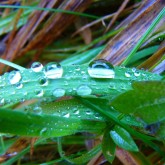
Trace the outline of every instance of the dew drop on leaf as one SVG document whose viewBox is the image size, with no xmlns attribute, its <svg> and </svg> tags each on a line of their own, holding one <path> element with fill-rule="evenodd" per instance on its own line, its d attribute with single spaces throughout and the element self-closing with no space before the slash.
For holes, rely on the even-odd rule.
<svg viewBox="0 0 165 165">
<path fill-rule="evenodd" d="M 63 117 L 68 118 L 70 117 L 70 113 L 68 113 L 63 116 Z"/>
<path fill-rule="evenodd" d="M 44 71 L 45 76 L 50 79 L 54 79 L 61 78 L 63 73 L 63 69 L 61 65 L 55 62 L 50 62 L 52 63 L 49 63 L 45 66 Z"/>
<path fill-rule="evenodd" d="M 128 70 L 127 72 L 126 70 L 125 75 L 127 78 L 131 77 L 131 74 Z"/>
<path fill-rule="evenodd" d="M 35 93 L 38 97 L 42 97 L 44 93 L 42 89 L 37 89 L 36 88 Z"/>
<path fill-rule="evenodd" d="M 108 61 L 101 59 L 100 60 L 96 60 L 91 62 L 88 67 L 88 72 L 90 76 L 90 77 L 97 78 L 113 78 L 115 77 L 115 73 L 113 65 L 108 62 Z"/>
<path fill-rule="evenodd" d="M 21 83 L 17 83 L 16 86 L 17 89 L 21 89 L 23 86 L 23 84 Z"/>
<path fill-rule="evenodd" d="M 39 84 L 42 86 L 47 86 L 48 85 L 48 81 L 47 78 L 43 77 L 39 79 Z"/>
<path fill-rule="evenodd" d="M 138 77 L 139 75 L 140 77 L 140 72 L 139 71 L 135 71 L 134 74 L 134 76 Z"/>
<path fill-rule="evenodd" d="M 32 62 L 31 69 L 31 70 L 35 72 L 39 72 L 42 71 L 43 67 L 43 65 L 39 62 L 34 62 L 33 64 Z"/>
<path fill-rule="evenodd" d="M 19 71 L 13 71 L 9 73 L 8 78 L 10 84 L 14 84 L 18 83 L 21 79 L 21 75 Z"/>
<path fill-rule="evenodd" d="M 77 88 L 76 92 L 77 90 L 77 95 L 83 96 L 90 95 L 92 92 L 92 90 L 89 86 L 85 85 L 81 85 Z"/>
<path fill-rule="evenodd" d="M 65 95 L 65 90 L 61 88 L 58 88 L 53 91 L 53 96 L 57 97 L 61 97 Z"/>
<path fill-rule="evenodd" d="M 0 105 L 3 105 L 5 103 L 5 99 L 4 98 L 0 98 Z"/>
<path fill-rule="evenodd" d="M 42 112 L 42 108 L 40 106 L 36 106 L 33 108 L 33 112 L 37 114 L 41 114 Z"/>
</svg>

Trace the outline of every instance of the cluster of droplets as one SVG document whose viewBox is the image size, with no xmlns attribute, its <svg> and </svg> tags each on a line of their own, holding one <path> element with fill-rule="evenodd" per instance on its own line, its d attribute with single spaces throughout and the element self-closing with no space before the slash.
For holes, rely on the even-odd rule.
<svg viewBox="0 0 165 165">
<path fill-rule="evenodd" d="M 80 104 L 76 106 L 67 106 L 65 110 L 62 111 L 60 110 L 57 111 L 56 109 L 55 112 L 54 111 L 53 115 L 56 116 L 67 118 L 71 118 L 69 117 L 74 118 L 88 119 L 97 120 L 103 120 L 103 117 L 100 116 L 99 113 L 95 112 L 89 108 L 86 107 Z M 58 107 L 56 108 L 58 109 Z"/>
<path fill-rule="evenodd" d="M 65 87 L 69 87 L 69 85 L 68 81 L 71 77 L 70 74 L 65 74 L 64 79 L 65 77 L 64 83 L 64 88 L 57 87 L 52 91 L 52 96 L 56 97 L 57 98 L 62 97 L 66 95 L 66 93 L 74 93 L 79 96 L 88 96 L 93 94 L 93 88 L 97 90 L 98 89 L 99 91 L 100 87 L 96 85 L 96 79 L 102 79 L 100 80 L 109 79 L 114 79 L 116 75 L 113 65 L 111 65 L 108 61 L 101 59 L 102 60 L 97 60 L 90 62 L 86 72 L 85 70 L 80 68 L 80 66 L 75 66 L 73 71 L 72 67 L 68 68 L 67 72 L 72 73 L 73 78 L 77 75 L 82 75 L 82 79 L 78 80 L 77 84 L 82 84 L 76 86 L 72 88 L 64 89 L 66 88 Z M 37 86 L 35 90 L 33 91 L 35 95 L 39 98 L 44 97 L 46 86 L 49 86 L 48 85 L 52 79 L 58 79 L 62 77 L 64 72 L 62 67 L 59 63 L 53 62 L 49 63 L 45 66 L 44 66 L 39 62 L 35 62 L 31 64 L 31 69 L 29 72 L 37 73 L 36 76 L 41 76 L 37 78 L 40 86 Z M 23 82 L 27 81 L 28 77 L 26 79 L 25 75 L 22 79 L 22 71 L 13 71 L 9 73 L 8 72 L 7 77 L 8 83 L 15 86 L 15 89 L 19 90 L 23 88 L 25 85 Z M 142 78 L 143 76 L 145 81 L 146 79 L 145 71 L 144 73 L 140 71 L 135 68 L 129 69 L 125 68 L 125 72 L 124 75 L 129 81 L 136 80 L 139 76 L 141 80 Z M 127 84 L 126 86 L 124 81 L 121 85 L 116 86 L 115 81 L 109 81 L 109 83 L 107 87 L 107 89 L 105 89 L 104 93 L 109 93 L 109 90 L 113 90 L 118 88 L 118 86 L 123 90 L 127 89 Z M 4 101 L 3 97 L 1 100 L 0 98 L 0 104 L 2 105 Z M 88 79 L 90 79 L 90 83 L 91 85 L 88 84 Z M 42 74 L 37 74 L 40 72 Z M 26 96 L 28 92 L 29 91 L 26 92 Z M 121 71 L 123 72 L 122 68 Z"/>
</svg>

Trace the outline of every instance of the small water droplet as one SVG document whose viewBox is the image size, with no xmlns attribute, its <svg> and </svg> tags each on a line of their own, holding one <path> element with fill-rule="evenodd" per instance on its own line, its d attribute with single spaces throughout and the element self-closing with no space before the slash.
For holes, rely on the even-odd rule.
<svg viewBox="0 0 165 165">
<path fill-rule="evenodd" d="M 70 117 L 70 113 L 68 113 L 63 116 L 63 117 L 68 118 Z"/>
<path fill-rule="evenodd" d="M 44 71 L 45 74 L 47 78 L 52 79 L 61 78 L 63 73 L 63 69 L 60 64 L 59 64 L 55 62 L 50 62 L 52 63 L 49 63 L 45 66 Z"/>
<path fill-rule="evenodd" d="M 21 89 L 23 86 L 23 84 L 21 83 L 17 83 L 16 86 L 17 89 Z"/>
<path fill-rule="evenodd" d="M 47 128 L 45 126 L 40 132 L 40 136 L 41 136 L 47 132 Z"/>
<path fill-rule="evenodd" d="M 39 106 L 35 106 L 33 110 L 33 112 L 37 114 L 41 114 L 42 112 L 42 108 Z"/>
<path fill-rule="evenodd" d="M 127 72 L 126 70 L 125 75 L 127 78 L 131 77 L 131 74 L 128 70 Z"/>
<path fill-rule="evenodd" d="M 42 97 L 44 93 L 42 89 L 37 89 L 36 88 L 35 93 L 38 97 Z"/>
<path fill-rule="evenodd" d="M 39 84 L 42 86 L 47 86 L 48 85 L 48 81 L 47 78 L 43 77 L 39 79 Z"/>
<path fill-rule="evenodd" d="M 136 72 L 136 68 L 132 68 L 132 72 Z"/>
<path fill-rule="evenodd" d="M 39 72 L 42 71 L 43 67 L 43 65 L 39 62 L 34 62 L 33 64 L 32 62 L 31 69 L 31 70 L 35 72 Z"/>
<path fill-rule="evenodd" d="M 5 103 L 5 99 L 4 98 L 0 98 L 0 105 L 3 105 Z"/>
<path fill-rule="evenodd" d="M 61 88 L 58 88 L 53 91 L 53 95 L 56 97 L 61 97 L 65 95 L 65 90 Z"/>
<path fill-rule="evenodd" d="M 21 79 L 21 75 L 19 71 L 13 71 L 9 73 L 8 78 L 10 84 L 14 84 L 18 83 Z"/>
<path fill-rule="evenodd" d="M 76 71 L 80 71 L 80 67 L 78 66 L 76 66 L 75 69 Z"/>
<path fill-rule="evenodd" d="M 87 115 L 91 115 L 91 111 L 89 110 L 87 110 L 86 113 Z"/>
<path fill-rule="evenodd" d="M 140 72 L 139 71 L 135 71 L 134 74 L 134 76 L 138 77 L 139 75 L 140 77 Z"/>
<path fill-rule="evenodd" d="M 100 59 L 102 60 L 96 60 L 90 63 L 88 68 L 88 72 L 90 76 L 90 77 L 97 78 L 113 78 L 115 77 L 115 73 L 113 65 L 111 65 L 108 61 L 104 60 Z"/>
<path fill-rule="evenodd" d="M 79 114 L 79 110 L 76 108 L 74 109 L 73 110 L 73 114 L 79 115 L 77 114 Z"/>
<path fill-rule="evenodd" d="M 92 93 L 92 89 L 88 86 L 86 85 L 82 85 L 78 87 L 77 90 L 77 94 L 81 96 L 91 95 L 90 94 Z"/>
</svg>

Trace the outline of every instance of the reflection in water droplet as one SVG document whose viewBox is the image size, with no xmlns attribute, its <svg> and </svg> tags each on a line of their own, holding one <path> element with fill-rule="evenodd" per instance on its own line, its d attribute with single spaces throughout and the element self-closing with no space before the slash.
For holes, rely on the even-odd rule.
<svg viewBox="0 0 165 165">
<path fill-rule="evenodd" d="M 82 85 L 78 87 L 77 90 L 77 94 L 81 96 L 91 95 L 90 94 L 92 93 L 92 89 L 88 86 L 86 85 Z"/>
<path fill-rule="evenodd" d="M 8 78 L 10 84 L 14 84 L 18 83 L 21 79 L 21 75 L 19 71 L 13 71 L 9 73 Z"/>
<path fill-rule="evenodd" d="M 60 64 L 59 64 L 55 62 L 50 62 L 52 63 L 49 63 L 45 66 L 44 71 L 45 74 L 47 78 L 52 79 L 61 78 L 63 73 L 63 69 Z"/>
<path fill-rule="evenodd" d="M 43 86 L 47 86 L 48 85 L 48 81 L 47 78 L 42 77 L 42 78 L 39 79 L 39 84 Z"/>
<path fill-rule="evenodd" d="M 65 95 L 65 90 L 61 88 L 58 88 L 53 91 L 53 95 L 56 97 L 61 97 Z"/>
<path fill-rule="evenodd" d="M 104 60 L 100 59 L 102 60 L 96 60 L 90 63 L 88 68 L 88 72 L 90 76 L 90 77 L 97 78 L 113 78 L 115 77 L 115 73 L 113 65 L 111 65 L 108 61 Z"/>
<path fill-rule="evenodd" d="M 44 93 L 42 89 L 37 89 L 36 88 L 35 93 L 38 97 L 42 97 Z"/>
<path fill-rule="evenodd" d="M 33 64 L 32 62 L 31 69 L 31 70 L 35 72 L 39 72 L 42 71 L 43 67 L 43 65 L 39 62 L 34 62 Z"/>
</svg>

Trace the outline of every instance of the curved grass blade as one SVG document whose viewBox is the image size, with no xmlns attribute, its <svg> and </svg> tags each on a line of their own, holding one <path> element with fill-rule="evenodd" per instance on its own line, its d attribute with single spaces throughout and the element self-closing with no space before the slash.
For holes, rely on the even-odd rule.
<svg viewBox="0 0 165 165">
<path fill-rule="evenodd" d="M 94 121 L 84 120 L 77 118 L 77 119 L 69 117 L 70 116 L 62 117 L 57 116 L 42 114 L 43 115 L 39 115 L 32 113 L 27 113 L 15 111 L 1 109 L 0 112 L 0 132 L 4 133 L 8 133 L 26 136 L 30 136 L 51 137 L 56 137 L 69 135 L 74 134 L 78 132 L 93 132 L 98 133 L 103 129 L 105 128 L 105 123 L 103 122 L 98 122 Z"/>
<path fill-rule="evenodd" d="M 73 159 L 66 157 L 68 156 L 65 156 L 63 151 L 62 148 L 61 138 L 58 138 L 57 145 L 58 143 L 58 150 L 61 157 L 68 162 L 72 164 L 84 164 L 91 160 L 100 150 L 101 152 L 101 146 L 100 144 L 96 146 L 92 149 L 86 153 L 82 155 L 81 156 L 76 158 L 71 158 Z"/>
</svg>

